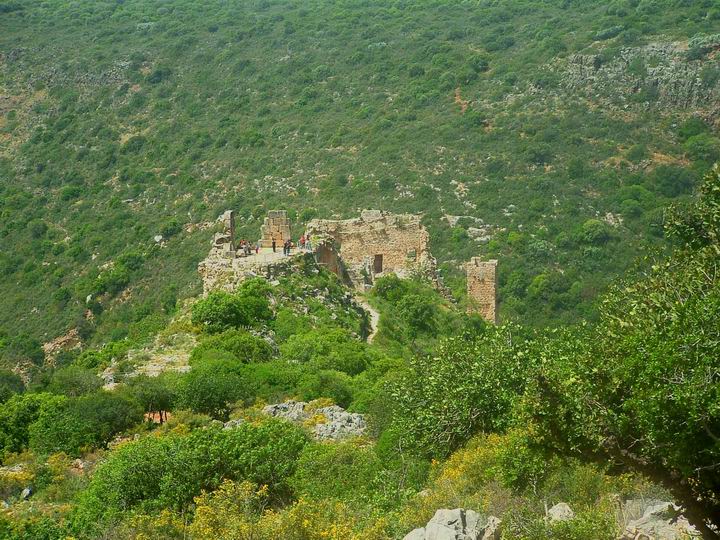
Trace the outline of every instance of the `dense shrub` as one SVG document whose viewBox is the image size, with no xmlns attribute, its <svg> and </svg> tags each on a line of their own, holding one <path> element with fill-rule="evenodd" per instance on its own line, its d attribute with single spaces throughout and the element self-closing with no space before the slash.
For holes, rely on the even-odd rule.
<svg viewBox="0 0 720 540">
<path fill-rule="evenodd" d="M 338 328 L 319 328 L 291 336 L 287 341 L 280 346 L 281 357 L 289 362 L 310 364 L 314 369 L 330 369 L 343 372 L 351 375 L 355 375 L 365 370 L 377 355 L 370 351 L 366 345 L 354 338 L 345 330 Z"/>
<path fill-rule="evenodd" d="M 533 378 L 525 409 L 542 429 L 539 437 L 560 452 L 601 460 L 611 458 L 631 469 L 639 470 L 666 486 L 686 507 L 689 516 L 702 528 L 704 518 L 713 521 L 718 509 L 715 500 L 708 495 L 719 490 L 717 476 L 712 472 L 718 457 L 717 439 L 711 426 L 718 426 L 717 383 L 706 374 L 718 371 L 718 358 L 714 345 L 719 339 L 717 319 L 720 315 L 720 294 L 715 270 L 720 236 L 720 175 L 716 172 L 706 177 L 701 188 L 701 198 L 691 206 L 678 211 L 669 218 L 670 234 L 684 243 L 670 260 L 659 261 L 644 278 L 617 287 L 604 299 L 602 320 L 598 326 L 584 330 L 568 330 L 546 343 L 540 357 L 548 359 Z"/>
<path fill-rule="evenodd" d="M 406 448 L 414 448 L 429 455 L 444 456 L 465 442 L 478 431 L 496 431 L 505 429 L 511 421 L 513 405 L 520 399 L 537 360 L 530 355 L 529 343 L 511 327 L 490 328 L 475 339 L 451 338 L 443 342 L 433 357 L 417 357 L 410 362 L 410 370 L 398 381 L 391 383 L 389 390 L 395 410 L 394 424 L 403 437 Z"/>
<path fill-rule="evenodd" d="M 192 320 L 194 324 L 201 325 L 209 332 L 220 332 L 228 329 L 251 325 L 271 319 L 273 314 L 270 308 L 268 297 L 270 291 L 269 286 L 265 280 L 255 278 L 244 282 L 236 293 L 231 294 L 223 291 L 213 291 L 205 298 L 195 303 L 192 310 Z"/>
<path fill-rule="evenodd" d="M 262 362 L 270 360 L 273 354 L 273 348 L 266 340 L 261 337 L 256 336 L 246 331 L 230 330 L 206 338 L 191 352 L 191 363 L 202 357 L 208 351 L 212 350 L 225 351 L 230 353 L 238 360 L 245 363 L 252 362 Z"/>
<path fill-rule="evenodd" d="M 0 369 L 0 404 L 1 404 L 8 400 L 12 395 L 21 393 L 24 389 L 24 385 L 22 379 L 17 375 L 11 371 L 2 369 Z"/>
<path fill-rule="evenodd" d="M 178 381 L 177 392 L 177 399 L 179 406 L 198 412 L 221 418 L 227 415 L 231 403 L 252 397 L 250 384 L 241 363 L 237 362 L 230 354 L 221 352 L 224 356 L 205 359 L 201 362 L 196 362 L 191 371 L 185 375 Z"/>
<path fill-rule="evenodd" d="M 29 443 L 30 436 L 29 427 L 38 419 L 42 409 L 53 408 L 64 402 L 65 398 L 44 393 L 40 394 L 27 393 L 21 395 L 17 394 L 12 397 L 0 407 L 0 461 L 9 453 L 18 453 L 26 449 Z"/>
<path fill-rule="evenodd" d="M 271 420 L 255 425 L 246 423 L 228 431 L 215 426 L 185 434 L 172 434 L 161 438 L 149 436 L 118 448 L 98 467 L 86 492 L 82 494 L 75 522 L 79 530 L 90 532 L 98 521 L 119 516 L 122 512 L 136 508 L 148 510 L 166 507 L 178 509 L 186 508 L 201 491 L 216 489 L 223 480 L 248 480 L 267 487 L 268 496 L 275 502 L 286 500 L 290 492 L 288 482 L 295 470 L 297 459 L 307 441 L 303 431 L 287 423 Z"/>
<path fill-rule="evenodd" d="M 78 455 L 82 450 L 101 446 L 110 441 L 113 436 L 142 421 L 142 410 L 138 403 L 122 395 L 104 391 L 79 397 L 50 400 L 42 404 L 37 419 L 29 427 L 29 447 L 40 454 L 48 454 L 56 452 L 64 452 L 70 455 Z"/>
<path fill-rule="evenodd" d="M 53 373 L 49 384 L 47 390 L 56 394 L 63 394 L 72 397 L 76 397 L 97 391 L 102 387 L 103 383 L 102 379 L 93 371 L 79 366 L 68 366 L 57 370 Z"/>
<path fill-rule="evenodd" d="M 353 442 L 337 444 L 316 444 L 306 446 L 299 458 L 296 471 L 291 481 L 296 495 L 310 498 L 343 500 L 349 502 L 354 501 L 371 504 L 376 487 L 376 480 L 382 472 L 382 464 L 372 448 Z"/>
</svg>

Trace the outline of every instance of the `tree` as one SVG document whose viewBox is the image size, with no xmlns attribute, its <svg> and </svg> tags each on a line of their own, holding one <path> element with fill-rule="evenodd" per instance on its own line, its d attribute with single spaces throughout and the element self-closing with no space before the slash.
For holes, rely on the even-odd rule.
<svg viewBox="0 0 720 540">
<path fill-rule="evenodd" d="M 24 389 L 24 385 L 22 379 L 17 375 L 11 371 L 3 369 L 0 369 L 0 404 L 6 402 L 12 395 L 21 393 Z"/>
<path fill-rule="evenodd" d="M 395 413 L 392 424 L 400 435 L 405 448 L 413 448 L 426 455 L 444 457 L 464 443 L 478 431 L 490 432 L 504 430 L 511 422 L 513 405 L 522 395 L 533 366 L 533 359 L 529 354 L 529 342 L 521 336 L 518 327 L 492 327 L 470 340 L 458 337 L 444 340 L 433 357 L 420 356 L 410 361 L 410 369 L 388 385 L 388 390 Z"/>
<path fill-rule="evenodd" d="M 226 479 L 237 481 L 246 480 L 266 487 L 268 501 L 275 504 L 289 500 L 291 491 L 288 481 L 295 471 L 297 459 L 309 439 L 301 429 L 286 422 L 270 419 L 257 424 L 245 423 L 228 430 L 213 426 L 186 434 L 176 433 L 161 437 L 148 436 L 118 447 L 97 468 L 86 491 L 80 495 L 79 508 L 73 518 L 74 529 L 87 534 L 104 521 L 116 519 L 129 510 L 140 508 L 150 511 L 168 507 L 177 510 L 186 509 L 201 492 L 214 490 Z"/>
<path fill-rule="evenodd" d="M 201 325 L 206 330 L 213 333 L 270 320 L 272 316 L 268 297 L 271 289 L 266 280 L 259 278 L 244 281 L 236 293 L 232 294 L 224 291 L 213 291 L 205 298 L 195 303 L 192 310 L 192 318 L 193 324 Z"/>
<path fill-rule="evenodd" d="M 20 452 L 28 446 L 30 436 L 29 427 L 38 417 L 42 408 L 55 406 L 67 398 L 46 393 L 27 393 L 14 395 L 0 407 L 0 460 L 4 459 L 6 454 Z"/>
<path fill-rule="evenodd" d="M 609 225 L 601 220 L 593 219 L 589 219 L 583 223 L 580 232 L 580 238 L 582 242 L 594 245 L 600 245 L 606 243 L 611 237 L 611 233 Z"/>
<path fill-rule="evenodd" d="M 14 365 L 20 362 L 31 362 L 36 365 L 42 364 L 44 357 L 44 353 L 39 341 L 26 334 L 21 334 L 0 341 L 0 359 L 7 365 Z"/>
<path fill-rule="evenodd" d="M 229 293 L 222 291 L 213 291 L 205 298 L 195 303 L 192 309 L 192 320 L 193 324 L 201 325 L 209 332 L 219 332 L 227 329 L 249 324 L 249 319 L 239 298 Z"/>
<path fill-rule="evenodd" d="M 218 418 L 223 418 L 227 416 L 230 403 L 249 398 L 250 394 L 247 376 L 243 373 L 242 364 L 231 360 L 223 359 L 211 360 L 195 363 L 192 370 L 181 378 L 178 382 L 178 402 L 179 406 L 188 408 L 196 412 L 203 413 Z"/>
<path fill-rule="evenodd" d="M 430 299 L 417 294 L 411 294 L 402 298 L 397 304 L 398 314 L 407 326 L 409 338 L 414 339 L 419 333 L 433 333 L 436 327 L 436 321 L 435 306 Z"/>
<path fill-rule="evenodd" d="M 94 392 L 98 390 L 102 387 L 103 383 L 102 379 L 92 370 L 77 366 L 69 366 L 59 369 L 54 372 L 47 389 L 52 393 L 65 395 L 69 397 L 76 397 Z"/>
<path fill-rule="evenodd" d="M 686 514 L 700 530 L 712 537 L 708 524 L 720 527 L 720 503 L 716 496 L 720 489 L 717 463 L 720 459 L 720 398 L 717 375 L 720 365 L 717 349 L 720 338 L 720 274 L 716 271 L 720 245 L 720 172 L 717 168 L 703 180 L 699 199 L 689 207 L 678 208 L 668 215 L 669 235 L 682 242 L 669 259 L 657 262 L 643 278 L 616 286 L 603 300 L 601 321 L 597 327 L 567 330 L 545 342 L 538 357 L 542 359 L 524 403 L 525 412 L 539 427 L 538 438 L 561 453 L 617 463 L 644 473 L 665 486 L 686 509 Z"/>
<path fill-rule="evenodd" d="M 161 424 L 167 420 L 167 411 L 171 409 L 176 399 L 176 382 L 171 374 L 165 373 L 156 377 L 152 377 L 145 375 L 141 375 L 129 379 L 127 386 L 127 391 L 137 403 L 139 403 L 145 412 L 149 414 L 153 414 L 157 413 Z"/>
<path fill-rule="evenodd" d="M 203 340 L 191 353 L 191 362 L 198 358 L 201 358 L 206 351 L 214 350 L 230 352 L 237 360 L 246 363 L 267 361 L 271 359 L 273 354 L 273 347 L 263 338 L 242 330 L 228 330 L 219 334 L 210 336 Z"/>
<path fill-rule="evenodd" d="M 118 433 L 140 422 L 142 418 L 142 410 L 136 402 L 123 395 L 104 391 L 75 398 L 64 398 L 44 403 L 41 407 L 37 419 L 29 426 L 29 445 L 32 450 L 41 454 L 64 452 L 70 455 L 79 455 L 83 449 L 102 446 Z"/>
</svg>

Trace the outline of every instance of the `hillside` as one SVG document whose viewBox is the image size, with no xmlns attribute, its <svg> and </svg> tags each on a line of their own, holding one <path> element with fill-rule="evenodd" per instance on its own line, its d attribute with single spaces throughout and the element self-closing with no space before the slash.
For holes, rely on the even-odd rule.
<svg viewBox="0 0 720 540">
<path fill-rule="evenodd" d="M 718 357 L 720 302 L 717 262 L 720 251 L 720 167 L 704 179 L 693 202 L 669 209 L 666 230 L 677 246 L 640 276 L 623 279 L 601 297 L 600 317 L 595 323 L 540 329 L 512 324 L 498 326 L 452 302 L 423 277 L 380 276 L 361 298 L 305 250 L 286 256 L 259 255 L 273 269 L 270 278 L 236 274 L 203 297 L 185 301 L 149 345 L 132 348 L 132 339 L 111 342 L 100 348 L 66 351 L 26 380 L 0 369 L 0 539 L 5 540 L 454 540 L 682 540 L 717 537 L 720 518 Z"/>
<path fill-rule="evenodd" d="M 363 207 L 424 213 L 447 284 L 461 297 L 464 285 L 457 263 L 475 255 L 500 258 L 501 317 L 540 326 L 596 317 L 594 297 L 638 257 L 662 246 L 662 209 L 673 199 L 686 196 L 720 151 L 715 130 L 720 76 L 717 53 L 720 10 L 714 3 L 649 0 L 515 2 L 253 1 L 74 1 L 3 0 L 0 9 L 0 332 L 46 342 L 76 326 L 88 343 L 153 333 L 167 321 L 178 300 L 199 292 L 196 265 L 206 251 L 209 224 L 227 207 L 239 210 L 239 237 L 257 238 L 260 220 L 268 208 L 288 208 L 298 230 L 311 217 L 351 216 Z"/>
</svg>

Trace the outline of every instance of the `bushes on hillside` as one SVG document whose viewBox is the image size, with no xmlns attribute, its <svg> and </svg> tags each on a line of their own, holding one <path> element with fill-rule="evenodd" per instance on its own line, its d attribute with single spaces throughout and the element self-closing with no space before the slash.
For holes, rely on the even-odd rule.
<svg viewBox="0 0 720 540">
<path fill-rule="evenodd" d="M 702 529 L 705 518 L 719 526 L 720 506 L 712 495 L 720 490 L 716 467 L 720 454 L 716 435 L 720 424 L 717 374 L 719 367 L 716 343 L 720 343 L 720 288 L 716 269 L 720 243 L 720 170 L 705 177 L 699 201 L 669 216 L 670 234 L 684 243 L 670 259 L 656 264 L 644 278 L 617 287 L 604 298 L 602 318 L 599 326 L 580 331 L 568 330 L 545 342 L 539 355 L 542 359 L 529 387 L 524 410 L 540 426 L 540 439 L 562 453 L 603 460 L 612 459 L 663 483 L 687 509 L 688 515 Z"/>
<path fill-rule="evenodd" d="M 287 341 L 280 346 L 281 357 L 288 362 L 306 364 L 315 369 L 329 369 L 355 375 L 365 370 L 378 355 L 369 349 L 366 344 L 359 341 L 342 328 L 318 328 L 291 336 Z"/>
<path fill-rule="evenodd" d="M 24 385 L 21 378 L 10 370 L 0 369 L 0 404 L 1 404 L 8 400 L 12 395 L 21 393 L 24 389 Z"/>
<path fill-rule="evenodd" d="M 78 455 L 82 450 L 100 446 L 110 441 L 113 436 L 142 421 L 142 410 L 138 403 L 122 395 L 103 391 L 76 398 L 57 398 L 46 402 L 41 407 L 36 421 L 29 426 L 29 447 L 36 452 L 42 454 L 49 454 L 57 452 L 64 452 L 70 455 Z"/>
<path fill-rule="evenodd" d="M 500 327 L 487 330 L 475 339 L 451 338 L 442 343 L 434 355 L 414 358 L 410 363 L 410 369 L 397 381 L 390 384 L 388 391 L 395 410 L 394 426 L 402 435 L 406 448 L 414 448 L 423 453 L 433 456 L 444 456 L 467 441 L 471 436 L 479 431 L 493 432 L 503 430 L 511 424 L 513 406 L 522 396 L 528 379 L 538 359 L 532 356 L 529 342 L 523 338 L 518 328 Z"/>
<path fill-rule="evenodd" d="M 226 357 L 211 358 L 195 363 L 192 370 L 178 381 L 177 394 L 178 405 L 183 408 L 188 408 L 196 412 L 219 418 L 226 417 L 231 403 L 252 397 L 250 384 L 241 364 L 233 359 L 230 353 L 220 352 Z"/>
<path fill-rule="evenodd" d="M 270 287 L 266 280 L 257 278 L 244 281 L 237 292 L 231 294 L 223 291 L 213 291 L 205 298 L 195 303 L 192 310 L 192 322 L 203 327 L 207 331 L 212 333 L 255 324 L 268 321 L 272 318 L 269 301 Z"/>
<path fill-rule="evenodd" d="M 239 481 L 246 480 L 266 487 L 269 500 L 276 503 L 287 500 L 290 490 L 288 482 L 295 470 L 297 458 L 307 442 L 306 435 L 298 428 L 284 422 L 269 420 L 255 425 L 247 423 L 230 430 L 215 426 L 185 434 L 170 434 L 163 437 L 149 436 L 119 447 L 98 467 L 87 490 L 81 497 L 75 520 L 76 527 L 86 533 L 93 530 L 97 523 L 119 517 L 123 512 L 134 509 L 157 510 L 163 508 L 184 509 L 203 491 L 216 489 L 224 479 Z"/>
<path fill-rule="evenodd" d="M 244 363 L 269 361 L 272 357 L 274 352 L 272 346 L 264 339 L 246 331 L 238 330 L 227 330 L 219 334 L 209 336 L 202 340 L 200 344 L 192 351 L 190 359 L 191 363 L 193 363 L 204 356 L 209 351 L 224 351 L 230 353 L 239 361 Z"/>
</svg>

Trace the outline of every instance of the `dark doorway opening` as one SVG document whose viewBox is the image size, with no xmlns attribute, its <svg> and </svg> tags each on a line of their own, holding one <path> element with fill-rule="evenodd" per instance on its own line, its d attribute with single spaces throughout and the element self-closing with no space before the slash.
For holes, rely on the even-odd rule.
<svg viewBox="0 0 720 540">
<path fill-rule="evenodd" d="M 373 269 L 375 274 L 377 274 L 382 273 L 383 269 L 383 255 L 377 253 L 374 257 Z"/>
</svg>

